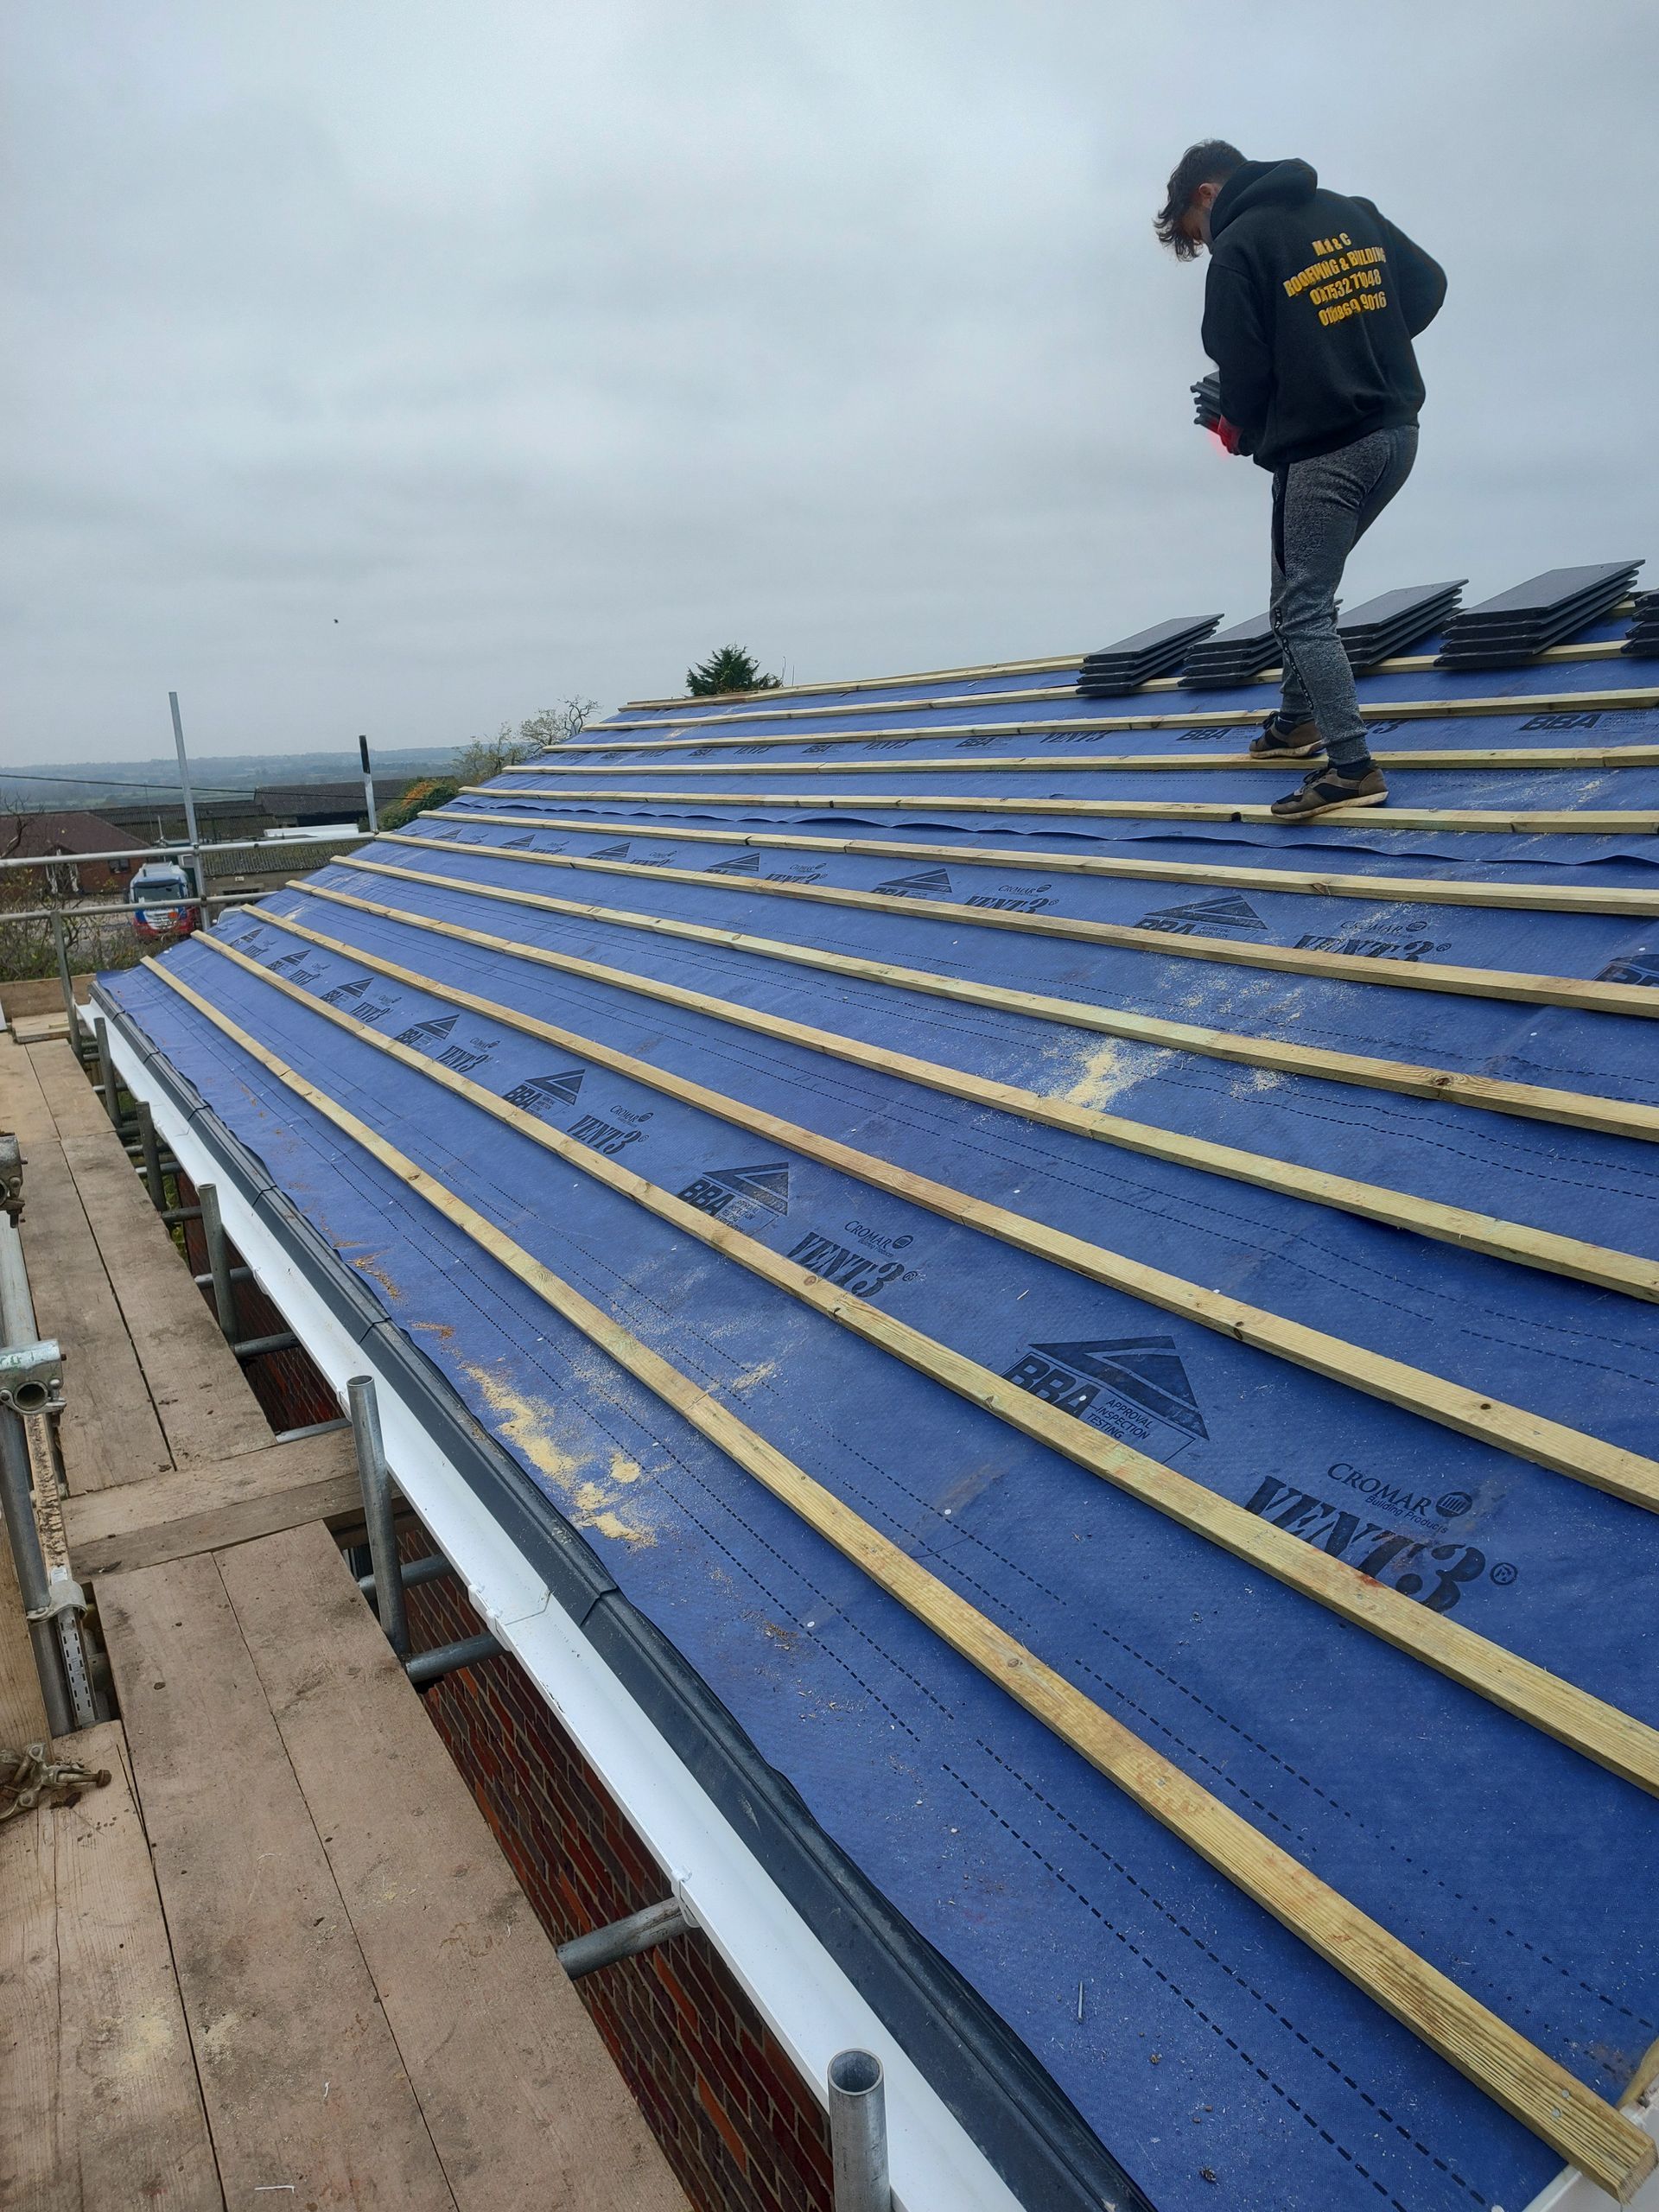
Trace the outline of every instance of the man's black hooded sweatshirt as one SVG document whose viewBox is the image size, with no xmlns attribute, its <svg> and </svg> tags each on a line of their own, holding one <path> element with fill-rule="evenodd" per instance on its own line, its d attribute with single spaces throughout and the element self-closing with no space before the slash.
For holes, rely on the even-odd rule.
<svg viewBox="0 0 1659 2212">
<path fill-rule="evenodd" d="M 1268 469 L 1322 454 L 1375 432 L 1415 421 L 1425 392 L 1410 341 L 1437 314 L 1447 285 L 1441 268 L 1367 201 L 1321 190 L 1313 167 L 1296 160 L 1245 163 L 1227 180 L 1212 205 L 1203 344 L 1219 371 L 1222 414 L 1241 431 L 1241 448 Z"/>
</svg>

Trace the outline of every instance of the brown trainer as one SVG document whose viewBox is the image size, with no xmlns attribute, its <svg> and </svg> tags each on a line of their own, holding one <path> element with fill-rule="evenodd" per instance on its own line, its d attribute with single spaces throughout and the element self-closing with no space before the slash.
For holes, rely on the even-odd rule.
<svg viewBox="0 0 1659 2212">
<path fill-rule="evenodd" d="M 1249 750 L 1252 758 L 1268 760 L 1313 759 L 1323 754 L 1325 747 L 1316 721 L 1310 719 L 1287 728 L 1281 723 L 1276 712 L 1268 716 L 1261 734 L 1252 742 Z"/>
<path fill-rule="evenodd" d="M 1381 806 L 1387 803 L 1388 789 L 1382 773 L 1373 766 L 1357 778 L 1345 777 L 1334 768 L 1327 767 L 1312 772 L 1297 791 L 1274 803 L 1270 810 L 1274 820 L 1301 821 L 1342 809 Z"/>
</svg>

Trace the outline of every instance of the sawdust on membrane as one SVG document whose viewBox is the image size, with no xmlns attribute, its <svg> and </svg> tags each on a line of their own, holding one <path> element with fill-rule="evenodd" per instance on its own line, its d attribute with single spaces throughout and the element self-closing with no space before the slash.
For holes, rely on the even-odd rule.
<svg viewBox="0 0 1659 2212">
<path fill-rule="evenodd" d="M 639 1463 L 602 1441 L 595 1450 L 573 1452 L 559 1441 L 550 1424 L 553 1408 L 548 1401 L 524 1395 L 501 1371 L 467 1363 L 465 1370 L 505 1440 L 569 1508 L 573 1522 L 636 1548 L 655 1544 L 658 1535 L 643 1516 L 637 1489 L 644 1476 Z"/>
<path fill-rule="evenodd" d="M 1150 1071 L 1145 1047 L 1108 1037 L 1086 1046 L 1066 1052 L 1066 1064 L 1059 1084 L 1053 1092 L 1069 1103 L 1088 1109 L 1102 1110 L 1146 1078 Z"/>
</svg>

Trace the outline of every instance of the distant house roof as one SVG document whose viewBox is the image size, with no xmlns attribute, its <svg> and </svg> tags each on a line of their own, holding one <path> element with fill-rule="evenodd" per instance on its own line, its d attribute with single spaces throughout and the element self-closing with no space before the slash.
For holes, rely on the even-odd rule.
<svg viewBox="0 0 1659 2212">
<path fill-rule="evenodd" d="M 120 852 L 145 841 L 99 814 L 79 810 L 0 814 L 0 858 L 40 857 Z"/>
</svg>

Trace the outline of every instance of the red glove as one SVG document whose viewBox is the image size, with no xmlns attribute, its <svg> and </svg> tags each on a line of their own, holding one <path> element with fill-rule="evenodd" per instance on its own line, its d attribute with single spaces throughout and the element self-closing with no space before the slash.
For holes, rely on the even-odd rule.
<svg viewBox="0 0 1659 2212">
<path fill-rule="evenodd" d="M 1211 432 L 1226 452 L 1236 456 L 1241 450 L 1242 431 L 1222 415 L 1220 410 L 1220 381 L 1218 373 L 1213 372 L 1189 388 L 1195 400 L 1195 421 L 1198 426 Z"/>
</svg>

